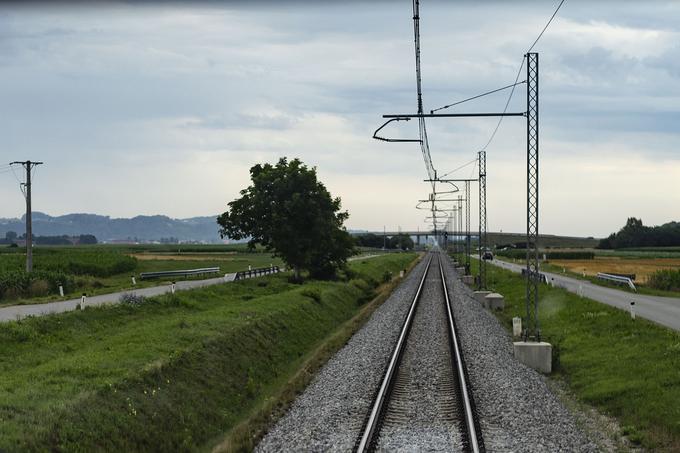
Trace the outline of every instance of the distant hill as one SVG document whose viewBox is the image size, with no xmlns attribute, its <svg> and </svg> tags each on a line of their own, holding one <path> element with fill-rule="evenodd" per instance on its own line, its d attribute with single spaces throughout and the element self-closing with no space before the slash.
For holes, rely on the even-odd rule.
<svg viewBox="0 0 680 453">
<path fill-rule="evenodd" d="M 174 219 L 163 215 L 143 216 L 138 216 L 131 218 L 113 218 L 106 216 L 91 214 L 70 214 L 54 217 L 41 212 L 33 212 L 33 234 L 43 236 L 59 236 L 63 235 L 76 236 L 83 234 L 92 234 L 101 242 L 120 240 L 136 239 L 142 241 L 159 241 L 164 238 L 175 238 L 181 241 L 193 241 L 216 242 L 220 241 L 216 216 L 195 217 L 186 219 Z M 4 237 L 7 231 L 15 231 L 20 235 L 25 232 L 25 217 L 12 219 L 0 218 L 0 236 Z"/>
</svg>

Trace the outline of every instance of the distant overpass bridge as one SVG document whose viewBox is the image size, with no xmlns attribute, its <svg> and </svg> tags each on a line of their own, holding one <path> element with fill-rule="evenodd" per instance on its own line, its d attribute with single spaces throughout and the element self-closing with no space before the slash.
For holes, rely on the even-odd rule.
<svg viewBox="0 0 680 453">
<path fill-rule="evenodd" d="M 563 236 L 545 234 L 538 237 L 539 246 L 542 247 L 549 245 L 557 246 L 562 244 L 562 246 L 589 247 L 593 247 L 597 244 L 598 240 L 594 238 Z M 406 230 L 402 231 L 353 231 L 351 234 L 356 236 L 364 234 L 373 234 L 380 237 L 384 235 L 390 238 L 397 235 L 402 234 L 410 236 L 416 244 L 420 244 L 424 238 L 425 243 L 431 238 L 442 235 L 444 231 L 439 231 L 435 234 L 434 230 L 427 230 L 413 231 Z M 488 242 L 489 246 L 493 246 L 499 244 L 506 244 L 526 241 L 526 232 L 522 233 L 502 232 L 487 232 Z M 471 239 L 476 241 L 479 236 L 479 231 L 470 231 Z M 465 237 L 465 233 L 458 233 L 455 237 L 461 239 Z M 449 240 L 454 238 L 453 233 L 449 230 Z"/>
<path fill-rule="evenodd" d="M 368 234 L 373 234 L 380 237 L 385 236 L 389 238 L 399 235 L 406 235 L 412 238 L 417 245 L 422 244 L 420 242 L 427 243 L 431 237 L 435 240 L 443 237 L 444 230 L 439 230 L 435 233 L 434 229 L 427 231 L 380 231 L 378 232 L 374 231 L 352 232 L 352 235 L 357 236 Z M 448 231 L 449 234 L 448 239 L 453 241 L 454 237 L 462 240 L 466 235 L 462 233 L 454 235 L 452 231 Z M 472 239 L 477 239 L 479 234 L 471 231 L 470 235 Z"/>
</svg>

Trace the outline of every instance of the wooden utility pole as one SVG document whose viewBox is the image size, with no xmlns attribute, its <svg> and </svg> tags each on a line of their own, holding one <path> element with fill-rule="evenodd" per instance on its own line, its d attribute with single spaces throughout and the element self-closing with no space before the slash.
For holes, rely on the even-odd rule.
<svg viewBox="0 0 680 453">
<path fill-rule="evenodd" d="M 32 217 L 31 194 L 31 170 L 38 165 L 44 164 L 41 162 L 35 162 L 29 160 L 25 161 L 16 161 L 11 163 L 11 165 L 21 164 L 25 168 L 26 172 L 26 182 L 21 184 L 26 202 L 26 215 L 25 219 L 26 225 L 26 272 L 32 272 L 33 266 L 32 241 Z"/>
</svg>

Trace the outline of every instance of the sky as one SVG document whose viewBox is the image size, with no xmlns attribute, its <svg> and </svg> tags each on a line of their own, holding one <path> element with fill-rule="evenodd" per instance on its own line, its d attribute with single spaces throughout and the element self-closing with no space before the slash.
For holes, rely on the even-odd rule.
<svg viewBox="0 0 680 453">
<path fill-rule="evenodd" d="M 417 110 L 411 1 L 261 1 L 235 2 L 0 3 L 0 217 L 21 217 L 25 208 L 16 173 L 3 169 L 7 162 L 26 159 L 45 161 L 35 172 L 32 209 L 54 215 L 83 212 L 122 217 L 157 214 L 180 218 L 221 213 L 248 183 L 250 166 L 295 157 L 316 168 L 320 179 L 349 212 L 349 229 L 426 230 L 425 213 L 414 208 L 418 200 L 427 197 L 426 169 L 417 143 L 384 143 L 370 138 L 386 113 L 413 113 Z M 653 225 L 680 219 L 680 26 L 680 2 L 567 0 L 535 48 L 540 56 L 540 227 L 541 233 L 601 237 L 619 229 L 631 215 Z M 421 28 L 423 96 L 425 111 L 513 83 L 525 53 L 558 5 L 557 1 L 480 2 L 421 0 Z M 526 119 L 506 118 L 487 150 L 489 231 L 526 231 Z M 498 122 L 489 118 L 436 119 L 427 122 L 433 164 L 440 175 L 474 161 Z M 498 112 L 505 107 L 508 90 L 456 107 L 452 112 Z M 417 122 L 392 125 L 384 134 L 396 137 L 416 137 Z M 520 85 L 507 110 L 526 111 L 526 90 Z M 473 163 L 451 174 L 462 179 L 476 175 Z M 477 227 L 477 196 L 472 197 L 472 229 Z"/>
</svg>

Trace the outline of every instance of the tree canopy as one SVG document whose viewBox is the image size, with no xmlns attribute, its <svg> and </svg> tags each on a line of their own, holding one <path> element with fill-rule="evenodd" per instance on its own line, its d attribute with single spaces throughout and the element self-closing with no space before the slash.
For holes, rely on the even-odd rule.
<svg viewBox="0 0 680 453">
<path fill-rule="evenodd" d="M 381 235 L 377 235 L 372 233 L 365 233 L 356 236 L 355 238 L 357 245 L 365 247 L 379 248 L 383 248 L 383 246 L 388 249 L 398 249 L 409 250 L 414 248 L 414 242 L 409 235 L 401 233 L 390 238 L 386 238 Z"/>
<path fill-rule="evenodd" d="M 266 164 L 257 164 L 250 169 L 252 185 L 240 191 L 241 197 L 228 204 L 228 210 L 217 218 L 221 236 L 236 239 L 249 239 L 248 246 L 253 247 L 259 243 L 294 269 L 296 278 L 299 279 L 301 270 L 308 270 L 313 277 L 327 278 L 333 275 L 337 269 L 343 267 L 353 250 L 353 241 L 343 224 L 350 214 L 341 210 L 341 198 L 333 198 L 324 185 L 318 181 L 315 168 L 309 168 L 298 159 L 288 160 L 282 157 L 276 165 Z"/>
<path fill-rule="evenodd" d="M 600 241 L 598 248 L 605 249 L 614 249 L 630 247 L 672 246 L 676 246 L 680 245 L 680 223 L 674 222 L 670 222 L 663 225 L 652 227 L 644 226 L 642 220 L 632 217 L 627 220 L 626 225 L 617 232 Z"/>
</svg>

